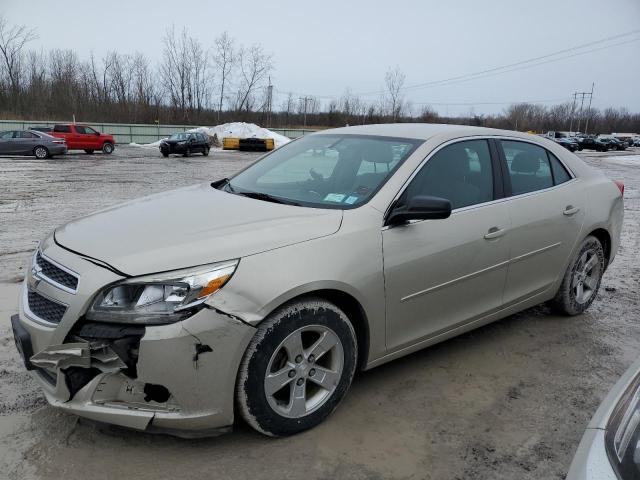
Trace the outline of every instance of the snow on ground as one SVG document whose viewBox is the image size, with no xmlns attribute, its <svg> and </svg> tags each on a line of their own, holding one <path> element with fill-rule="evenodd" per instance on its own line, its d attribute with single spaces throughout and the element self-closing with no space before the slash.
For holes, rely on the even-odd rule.
<svg viewBox="0 0 640 480">
<path fill-rule="evenodd" d="M 187 131 L 190 132 L 200 132 L 212 137 L 215 135 L 221 143 L 224 137 L 250 138 L 272 138 L 277 148 L 289 142 L 289 138 L 252 123 L 238 122 L 231 122 L 212 127 L 198 127 Z M 161 139 L 155 142 L 147 144 L 130 143 L 131 146 L 144 147 L 149 147 L 153 148 L 159 146 Z"/>
</svg>

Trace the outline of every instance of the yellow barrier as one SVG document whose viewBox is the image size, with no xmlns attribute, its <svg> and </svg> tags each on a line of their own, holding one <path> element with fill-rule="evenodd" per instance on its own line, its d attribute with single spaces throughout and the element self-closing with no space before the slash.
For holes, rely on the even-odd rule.
<svg viewBox="0 0 640 480">
<path fill-rule="evenodd" d="M 239 148 L 240 139 L 236 137 L 227 137 L 223 138 L 223 149 L 226 150 L 238 150 Z"/>
</svg>

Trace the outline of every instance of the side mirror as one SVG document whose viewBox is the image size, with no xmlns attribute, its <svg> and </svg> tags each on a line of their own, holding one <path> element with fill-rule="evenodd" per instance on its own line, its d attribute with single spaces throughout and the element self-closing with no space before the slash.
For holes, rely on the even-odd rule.
<svg viewBox="0 0 640 480">
<path fill-rule="evenodd" d="M 386 225 L 397 225 L 406 223 L 412 220 L 445 219 L 451 215 L 452 206 L 450 201 L 444 198 L 422 195 L 418 195 L 410 199 L 407 205 L 399 207 L 394 207 L 389 214 Z"/>
</svg>

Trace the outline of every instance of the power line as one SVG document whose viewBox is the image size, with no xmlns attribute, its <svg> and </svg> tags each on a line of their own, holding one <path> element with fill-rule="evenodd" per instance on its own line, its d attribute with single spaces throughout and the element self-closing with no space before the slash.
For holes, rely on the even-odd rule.
<svg viewBox="0 0 640 480">
<path fill-rule="evenodd" d="M 628 32 L 604 38 L 539 56 L 505 65 L 480 71 L 433 81 L 406 86 L 401 90 L 404 92 L 426 88 L 430 88 L 442 86 L 446 86 L 489 77 L 551 63 L 578 56 L 634 42 L 639 41 L 639 37 L 592 49 L 585 50 L 584 49 L 596 45 L 631 36 L 640 33 L 640 29 L 636 29 Z M 363 96 L 378 95 L 384 93 L 384 90 L 377 90 L 368 92 L 355 93 L 354 96 Z M 313 95 L 317 98 L 330 99 L 337 99 L 341 95 Z M 285 94 L 291 93 L 297 95 L 308 95 L 308 94 L 297 92 L 286 92 L 277 90 L 278 93 Z M 577 50 L 584 50 L 570 55 L 562 55 Z"/>
</svg>

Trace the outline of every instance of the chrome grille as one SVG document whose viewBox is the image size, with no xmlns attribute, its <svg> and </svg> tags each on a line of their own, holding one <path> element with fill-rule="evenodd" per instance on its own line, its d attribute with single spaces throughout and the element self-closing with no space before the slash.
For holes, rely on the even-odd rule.
<svg viewBox="0 0 640 480">
<path fill-rule="evenodd" d="M 36 253 L 36 264 L 41 270 L 40 274 L 50 280 L 71 290 L 76 291 L 78 283 L 78 278 L 66 271 L 60 268 L 43 257 L 39 251 Z"/>
<path fill-rule="evenodd" d="M 53 301 L 43 296 L 36 292 L 28 290 L 27 294 L 28 306 L 30 311 L 37 317 L 50 323 L 59 323 L 67 310 L 66 306 Z"/>
</svg>

